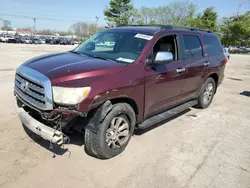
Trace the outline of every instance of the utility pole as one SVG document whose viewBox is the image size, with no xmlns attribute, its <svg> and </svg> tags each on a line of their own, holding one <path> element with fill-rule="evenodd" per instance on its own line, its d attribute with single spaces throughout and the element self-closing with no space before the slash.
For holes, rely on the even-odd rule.
<svg viewBox="0 0 250 188">
<path fill-rule="evenodd" d="M 95 17 L 96 21 L 97 29 L 99 25 L 99 22 L 100 16 L 97 16 Z"/>
<path fill-rule="evenodd" d="M 34 23 L 33 24 L 33 36 L 36 28 L 36 18 L 33 18 Z"/>
</svg>

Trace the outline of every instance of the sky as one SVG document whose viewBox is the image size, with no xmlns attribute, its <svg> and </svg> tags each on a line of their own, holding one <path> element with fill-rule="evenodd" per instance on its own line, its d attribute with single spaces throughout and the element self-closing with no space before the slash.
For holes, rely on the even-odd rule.
<svg viewBox="0 0 250 188">
<path fill-rule="evenodd" d="M 33 21 L 32 17 L 36 17 L 36 29 L 47 29 L 60 30 L 67 31 L 74 22 L 79 21 L 85 21 L 91 23 L 96 23 L 96 16 L 100 17 L 99 21 L 99 25 L 105 25 L 105 21 L 103 13 L 103 10 L 108 6 L 109 0 L 0 0 L 0 19 L 6 19 L 11 21 L 11 26 L 14 28 L 25 28 L 33 26 Z M 238 6 L 240 2 L 249 1 L 245 5 L 241 7 L 241 13 L 243 13 L 250 9 L 250 0 L 190 0 L 188 1 L 197 4 L 197 11 L 200 12 L 209 6 L 213 6 L 218 13 L 219 17 L 235 15 L 237 11 Z M 132 0 L 133 5 L 137 8 L 139 8 L 143 6 L 148 7 L 154 7 L 166 5 L 173 1 L 161 0 Z M 22 17 L 19 15 L 26 16 L 28 17 Z"/>
</svg>

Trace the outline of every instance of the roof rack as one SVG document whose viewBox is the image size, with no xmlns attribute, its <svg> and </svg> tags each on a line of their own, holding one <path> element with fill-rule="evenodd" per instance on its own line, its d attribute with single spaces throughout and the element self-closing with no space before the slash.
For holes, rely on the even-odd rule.
<svg viewBox="0 0 250 188">
<path fill-rule="evenodd" d="M 165 26 L 166 25 L 157 24 L 145 25 L 141 24 L 137 25 L 129 25 L 123 24 L 125 25 L 119 25 L 115 27 L 122 27 L 126 26 L 131 27 L 161 27 L 161 28 Z"/>
<path fill-rule="evenodd" d="M 125 26 L 132 27 L 160 27 L 161 29 L 165 29 L 169 30 L 176 29 L 188 30 L 193 31 L 199 31 L 211 33 L 213 31 L 207 30 L 209 29 L 196 28 L 183 26 L 179 26 L 165 25 L 158 24 L 155 24 L 151 25 L 120 25 L 116 27 L 127 27 Z"/>
<path fill-rule="evenodd" d="M 161 28 L 163 29 L 181 29 L 195 31 L 201 31 L 210 33 L 211 31 L 207 29 L 196 28 L 183 26 L 178 26 L 166 25 Z"/>
</svg>

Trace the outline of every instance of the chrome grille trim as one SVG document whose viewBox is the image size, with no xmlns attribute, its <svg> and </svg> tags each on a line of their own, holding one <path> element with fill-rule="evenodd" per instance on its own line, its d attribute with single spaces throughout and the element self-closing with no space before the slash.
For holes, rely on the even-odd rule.
<svg viewBox="0 0 250 188">
<path fill-rule="evenodd" d="M 19 82 L 15 81 L 15 87 L 18 87 L 18 89 L 25 93 L 27 95 L 29 95 L 33 97 L 38 100 L 45 102 L 45 99 L 44 94 L 41 94 L 41 95 L 35 92 L 34 92 L 31 90 L 30 89 L 26 91 L 22 91 L 21 86 L 21 84 Z"/>
<path fill-rule="evenodd" d="M 15 81 L 15 91 L 18 96 L 21 97 L 24 101 L 41 110 L 51 110 L 53 109 L 53 105 L 52 90 L 51 83 L 48 77 L 28 67 L 22 65 L 17 68 L 16 72 Z M 24 84 L 25 88 L 21 86 Z"/>
<path fill-rule="evenodd" d="M 35 107 L 39 109 L 43 109 L 44 108 L 44 104 L 36 100 L 23 92 L 17 87 L 15 85 L 15 91 L 17 95 L 30 104 Z"/>
<path fill-rule="evenodd" d="M 29 88 L 31 88 L 31 89 L 36 91 L 40 93 L 44 93 L 44 91 L 43 87 L 40 87 L 36 85 L 31 82 L 29 84 Z M 21 75 L 16 74 L 16 80 L 20 82 L 21 83 L 24 79 L 19 76 Z M 26 79 L 26 80 L 30 81 L 27 79 Z"/>
</svg>

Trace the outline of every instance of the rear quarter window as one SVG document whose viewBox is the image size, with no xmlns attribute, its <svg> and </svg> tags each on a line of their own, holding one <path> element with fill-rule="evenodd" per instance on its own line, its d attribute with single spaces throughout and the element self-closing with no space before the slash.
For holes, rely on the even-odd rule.
<svg viewBox="0 0 250 188">
<path fill-rule="evenodd" d="M 206 47 L 207 54 L 209 55 L 209 56 L 218 54 L 223 52 L 223 50 L 220 42 L 216 37 L 212 36 L 203 36 Z"/>
<path fill-rule="evenodd" d="M 202 53 L 202 47 L 199 37 L 195 35 L 183 35 L 183 37 L 185 48 L 185 59 L 198 58 L 202 57 L 203 56 Z"/>
</svg>

